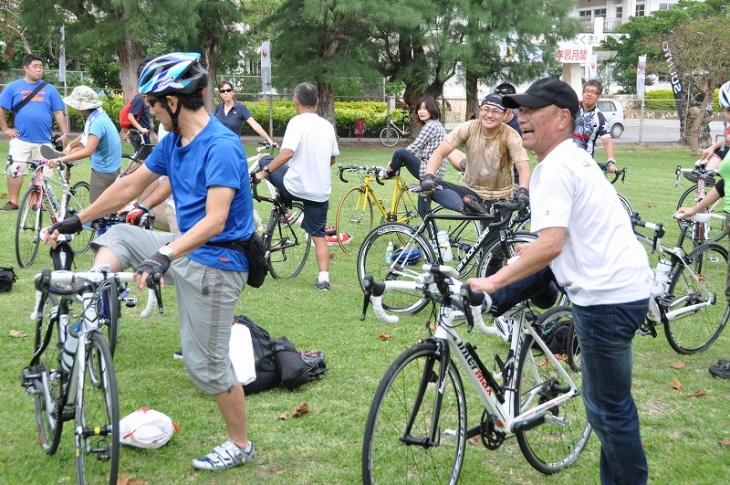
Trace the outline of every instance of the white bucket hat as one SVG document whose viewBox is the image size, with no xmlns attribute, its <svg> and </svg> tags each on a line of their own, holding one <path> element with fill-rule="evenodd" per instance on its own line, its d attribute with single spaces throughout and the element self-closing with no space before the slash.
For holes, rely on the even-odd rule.
<svg viewBox="0 0 730 485">
<path fill-rule="evenodd" d="M 63 99 L 64 103 L 73 108 L 79 110 L 91 110 L 102 106 L 102 102 L 99 99 L 95 91 L 89 87 L 85 86 L 78 86 L 73 90 L 71 95 Z"/>
</svg>

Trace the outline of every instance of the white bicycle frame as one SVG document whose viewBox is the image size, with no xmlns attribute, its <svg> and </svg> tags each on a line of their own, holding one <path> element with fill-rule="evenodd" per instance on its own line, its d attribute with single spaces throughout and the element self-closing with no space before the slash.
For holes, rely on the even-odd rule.
<svg viewBox="0 0 730 485">
<path fill-rule="evenodd" d="M 257 147 L 257 155 L 247 158 L 249 176 L 257 173 L 260 169 L 258 161 L 261 153 L 269 148 L 265 146 Z M 255 231 L 261 233 L 265 228 L 262 220 L 255 206 L 253 211 L 255 226 Z M 279 194 L 275 186 L 269 182 L 268 178 L 264 179 L 268 188 L 271 198 L 274 198 Z"/>
<path fill-rule="evenodd" d="M 500 402 L 495 393 L 459 335 L 456 327 L 463 324 L 466 319 L 465 312 L 442 305 L 433 338 L 448 342 L 452 357 L 466 373 L 482 404 L 489 413 L 495 416 L 495 429 L 509 436 L 538 422 L 547 422 L 569 426 L 570 422 L 547 411 L 569 399 L 579 396 L 580 390 L 538 334 L 526 321 L 524 311 L 520 319 L 519 327 L 513 330 L 510 349 L 515 360 L 511 383 L 504 385 L 504 404 Z M 570 391 L 515 416 L 514 401 L 518 360 L 524 337 L 530 334 L 544 353 L 546 359 L 550 360 L 561 376 L 570 386 Z M 471 306 L 467 298 L 461 294 L 462 283 L 457 280 L 458 272 L 452 267 L 441 265 L 438 271 L 452 279 L 449 285 L 449 297 L 458 302 L 464 309 L 468 305 L 473 318 L 474 328 L 484 335 L 498 335 L 495 328 L 486 326 L 482 317 L 482 305 Z M 427 272 L 420 275 L 413 281 L 384 281 L 386 290 L 422 290 L 437 298 L 442 296 L 435 284 L 432 273 Z M 398 322 L 398 316 L 389 314 L 382 308 L 382 296 L 371 295 L 370 299 L 377 317 L 386 323 L 393 324 Z M 540 399 L 539 388 L 531 391 L 522 401 Z M 500 379 L 502 374 L 493 374 L 492 379 Z M 428 271 L 431 265 L 423 265 L 424 271 Z M 489 296 L 485 295 L 489 303 L 487 310 L 491 303 Z M 538 362 L 533 362 L 534 366 L 539 366 Z"/>
<path fill-rule="evenodd" d="M 707 288 L 699 277 L 690 267 L 685 260 L 686 252 L 679 246 L 672 248 L 661 245 L 661 238 L 657 237 L 655 245 L 655 240 L 635 231 L 638 240 L 644 244 L 653 248 L 652 252 L 670 254 L 676 257 L 679 262 L 689 273 L 694 281 L 700 286 L 707 297 L 706 301 L 686 306 L 682 306 L 678 309 L 665 312 L 660 308 L 659 301 L 666 295 L 666 291 L 661 295 L 649 298 L 649 311 L 647 315 L 647 319 L 653 322 L 660 324 L 666 321 L 671 321 L 687 313 L 694 313 L 701 308 L 715 304 L 715 295 Z M 713 215 L 708 212 L 704 212 L 685 218 L 698 223 L 707 223 Z M 642 221 L 643 227 L 652 231 L 662 230 L 661 225 Z M 673 306 L 681 305 L 687 299 L 673 300 Z M 675 218 L 679 219 L 675 213 Z M 672 272 L 674 273 L 675 264 Z"/>
</svg>

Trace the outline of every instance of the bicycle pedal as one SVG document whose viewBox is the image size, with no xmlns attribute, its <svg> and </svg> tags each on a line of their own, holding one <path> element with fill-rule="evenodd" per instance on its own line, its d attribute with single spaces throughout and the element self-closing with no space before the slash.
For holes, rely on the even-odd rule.
<svg viewBox="0 0 730 485">
<path fill-rule="evenodd" d="M 21 370 L 20 379 L 20 383 L 22 387 L 26 388 L 27 392 L 31 392 L 34 388 L 34 381 L 39 380 L 41 375 L 32 372 L 34 371 L 29 367 L 25 367 Z"/>
<path fill-rule="evenodd" d="M 137 301 L 136 295 L 132 297 L 126 297 L 124 298 L 125 306 L 128 308 L 132 308 L 136 307 Z"/>
</svg>

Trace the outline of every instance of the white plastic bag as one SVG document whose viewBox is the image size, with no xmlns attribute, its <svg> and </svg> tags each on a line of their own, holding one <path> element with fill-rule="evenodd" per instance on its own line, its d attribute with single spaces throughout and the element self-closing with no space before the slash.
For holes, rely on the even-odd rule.
<svg viewBox="0 0 730 485">
<path fill-rule="evenodd" d="M 171 438 L 174 432 L 180 432 L 179 427 L 166 415 L 155 410 L 143 407 L 138 409 L 134 412 L 120 420 L 120 443 L 146 449 L 156 449 L 161 447 L 167 443 Z"/>
<path fill-rule="evenodd" d="M 244 324 L 232 324 L 229 350 L 230 358 L 239 381 L 244 386 L 256 380 L 255 360 L 250 330 Z"/>
</svg>

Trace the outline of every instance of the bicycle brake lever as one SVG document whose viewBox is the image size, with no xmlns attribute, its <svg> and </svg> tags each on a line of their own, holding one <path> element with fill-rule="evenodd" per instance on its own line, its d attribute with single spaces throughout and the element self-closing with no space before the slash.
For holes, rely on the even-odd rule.
<svg viewBox="0 0 730 485">
<path fill-rule="evenodd" d="M 366 313 L 370 302 L 370 297 L 372 294 L 372 290 L 374 283 L 374 277 L 371 275 L 366 275 L 363 279 L 363 287 L 364 297 L 362 313 L 359 320 L 364 321 L 366 317 Z"/>
<path fill-rule="evenodd" d="M 158 310 L 159 314 L 164 314 L 164 308 L 162 299 L 161 294 L 161 289 L 160 282 L 162 278 L 162 274 L 158 273 L 153 275 L 153 279 L 155 283 L 152 287 L 157 301 Z"/>
</svg>

